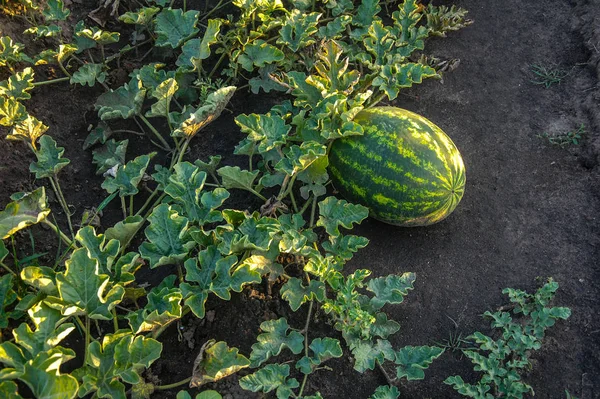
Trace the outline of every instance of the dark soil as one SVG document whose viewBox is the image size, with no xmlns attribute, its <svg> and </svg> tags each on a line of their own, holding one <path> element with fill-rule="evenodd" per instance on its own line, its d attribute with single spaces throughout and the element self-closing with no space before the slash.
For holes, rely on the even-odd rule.
<svg viewBox="0 0 600 399">
<path fill-rule="evenodd" d="M 507 303 L 500 290 L 506 287 L 534 290 L 548 276 L 561 283 L 555 304 L 572 308 L 572 317 L 550 329 L 542 349 L 533 354 L 533 369 L 525 378 L 540 398 L 563 398 L 565 390 L 583 399 L 600 398 L 600 288 L 599 257 L 600 165 L 600 4 L 598 0 L 479 1 L 460 0 L 435 3 L 454 4 L 468 9 L 474 24 L 447 37 L 428 41 L 427 52 L 443 59 L 461 59 L 458 68 L 444 75 L 443 82 L 429 81 L 403 93 L 395 105 L 417 112 L 440 126 L 460 148 L 467 168 L 467 191 L 457 210 L 443 222 L 426 228 L 397 228 L 368 219 L 353 232 L 368 237 L 372 242 L 349 263 L 348 269 L 369 268 L 377 275 L 410 271 L 418 273 L 415 288 L 403 305 L 387 308 L 389 315 L 403 325 L 401 331 L 390 339 L 395 346 L 432 344 L 449 338 L 451 334 L 491 331 L 481 314 Z M 286 303 L 266 295 L 267 287 L 259 284 L 226 302 L 211 298 L 207 304 L 208 316 L 201 321 L 189 316 L 162 335 L 163 353 L 147 377 L 168 384 L 189 377 L 199 347 L 209 339 L 223 340 L 248 355 L 262 321 L 285 315 L 294 327 L 302 328 L 307 309 L 292 313 Z M 102 178 L 94 175 L 90 152 L 80 150 L 89 124 L 98 121 L 92 105 L 102 88 L 83 89 L 61 84 L 35 90 L 26 108 L 51 128 L 48 132 L 65 148 L 72 165 L 60 177 L 78 218 L 85 208 L 98 205 L 107 194 L 100 188 Z M 319 390 L 325 398 L 366 398 L 386 380 L 378 370 L 359 375 L 346 357 L 327 363 L 335 371 L 320 371 L 309 379 L 308 393 Z M 460 397 L 441 381 L 451 375 L 460 374 L 469 382 L 478 378 L 467 359 L 448 351 L 426 371 L 426 380 L 402 384 L 402 398 L 443 398 Z M 0 163 L 1 206 L 5 205 L 13 192 L 33 189 L 35 183 L 28 170 L 31 154 L 21 143 L 5 142 Z M 209 155 L 221 154 L 229 165 L 242 161 L 231 154 L 241 136 L 230 115 L 224 115 L 195 140 L 189 159 L 207 159 Z M 237 94 L 230 107 L 233 113 L 267 111 L 276 97 Z M 532 64 L 558 66 L 570 72 L 560 83 L 547 88 L 533 83 Z M 582 144 L 558 148 L 537 135 L 554 135 L 577 129 L 583 123 L 587 134 Z M 260 397 L 240 389 L 235 375 L 213 386 L 228 399 Z M 319 311 L 310 337 L 337 335 Z M 2 31 L 23 42 L 20 25 L 1 18 Z M 139 283 L 157 284 L 170 269 L 139 274 Z M 106 210 L 102 225 L 109 228 L 121 215 L 116 207 Z M 130 136 L 130 147 L 141 154 L 150 150 L 143 141 Z M 38 250 L 53 249 L 55 238 L 37 242 Z M 177 390 L 154 393 L 156 398 L 173 398 Z M 233 201 L 243 207 L 256 207 L 242 196 Z M 84 15 L 92 8 L 75 4 L 74 12 Z"/>
</svg>

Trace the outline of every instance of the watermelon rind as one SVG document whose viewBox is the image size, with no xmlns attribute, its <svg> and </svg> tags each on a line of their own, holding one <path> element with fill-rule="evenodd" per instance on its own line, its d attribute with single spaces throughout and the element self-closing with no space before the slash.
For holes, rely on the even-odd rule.
<svg viewBox="0 0 600 399">
<path fill-rule="evenodd" d="M 333 141 L 329 154 L 329 169 L 335 189 L 347 200 L 367 206 L 372 217 L 389 224 L 409 227 L 430 225 L 445 219 L 457 206 L 464 194 L 466 179 L 464 162 L 455 144 L 440 128 L 426 118 L 407 110 L 395 107 L 374 107 L 359 112 L 353 120 L 364 128 L 364 135 L 347 137 Z"/>
</svg>

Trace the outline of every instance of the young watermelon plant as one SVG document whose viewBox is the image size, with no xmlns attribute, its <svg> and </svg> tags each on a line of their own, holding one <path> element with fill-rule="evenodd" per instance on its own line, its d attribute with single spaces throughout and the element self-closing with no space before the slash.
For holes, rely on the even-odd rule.
<svg viewBox="0 0 600 399">
<path fill-rule="evenodd" d="M 0 124 L 11 129 L 7 139 L 23 141 L 37 157 L 29 169 L 41 183 L 48 182 L 66 219 L 54 224 L 43 186 L 30 193 L 18 193 L 0 214 L 0 232 L 16 252 L 16 233 L 35 224 L 48 224 L 59 240 L 59 252 L 53 266 L 20 265 L 15 255 L 11 266 L 5 244 L 0 247 L 0 265 L 9 272 L 0 281 L 0 329 L 27 313 L 29 319 L 12 330 L 12 338 L 0 343 L 0 361 L 5 365 L 0 390 L 18 399 L 20 384 L 26 384 L 36 398 L 56 397 L 149 398 L 153 393 L 184 386 L 199 388 L 248 368 L 239 385 L 252 392 L 274 392 L 278 398 L 323 398 L 319 392 L 308 392 L 308 376 L 328 370 L 327 360 L 342 357 L 344 344 L 349 348 L 356 371 L 380 369 L 388 383 L 374 391 L 371 399 L 398 398 L 402 381 L 422 379 L 428 366 L 444 352 L 442 348 L 424 345 L 395 348 L 388 338 L 401 329 L 382 309 L 387 304 L 400 304 L 414 285 L 414 272 L 375 277 L 365 268 L 348 275 L 343 267 L 369 240 L 348 232 L 369 215 L 366 208 L 328 195 L 328 153 L 334 140 L 364 134 L 362 126 L 353 120 L 359 112 L 386 99 L 394 100 L 402 89 L 439 75 L 433 64 L 418 55 L 429 36 L 440 36 L 469 24 L 464 9 L 420 5 L 414 0 L 404 0 L 384 23 L 380 10 L 390 4 L 373 0 L 359 2 L 294 1 L 288 9 L 281 1 L 233 1 L 237 15 L 210 19 L 226 2 L 207 12 L 172 7 L 174 2 L 149 0 L 142 7 L 127 10 L 117 18 L 134 29 L 130 44 L 121 45 L 121 33 L 77 22 L 72 37 L 57 24 L 71 16 L 61 0 L 42 2 L 22 0 L 2 9 L 25 17 L 33 37 L 45 37 L 55 46 L 31 57 L 25 53 L 26 47 L 5 36 L 0 39 L 0 67 L 6 67 L 12 75 L 0 84 Z M 223 341 L 209 340 L 201 348 L 188 378 L 162 385 L 146 379 L 145 371 L 161 357 L 163 332 L 184 317 L 205 318 L 209 295 L 225 300 L 264 279 L 279 287 L 279 294 L 293 312 L 307 309 L 304 325 L 294 326 L 285 318 L 266 320 L 248 356 Z M 24 104 L 37 85 L 68 83 L 91 87 L 99 84 L 104 91 L 94 103 L 100 121 L 85 140 L 107 195 L 97 208 L 76 221 L 58 176 L 70 168 L 66 150 L 45 133 L 49 128 L 29 113 Z M 222 164 L 218 155 L 204 160 L 185 160 L 196 136 L 225 111 L 234 93 L 247 87 L 253 92 L 277 90 L 289 95 L 266 114 L 238 114 L 234 120 L 246 136 L 233 153 L 248 157 L 247 168 Z M 137 285 L 136 274 L 143 268 L 178 271 L 150 289 Z M 228 198 L 235 189 L 252 194 L 262 205 L 251 211 L 228 208 Z M 110 71 L 133 54 L 138 62 L 125 84 L 115 85 Z M 329 336 L 314 337 L 310 330 L 318 307 L 328 315 L 334 327 Z M 158 152 L 130 154 L 126 134 L 147 136 Z M 102 232 L 94 225 L 99 213 L 110 210 L 114 200 L 123 219 Z M 64 76 L 48 81 L 35 81 L 37 70 L 56 67 Z M 60 343 L 79 333 L 86 344 L 82 354 Z M 61 366 L 78 356 L 83 363 L 70 374 L 61 373 Z M 221 397 L 210 389 L 197 395 L 201 399 Z M 165 54 L 170 63 L 155 62 L 155 53 Z M 192 397 L 188 392 L 180 392 L 178 398 Z"/>
</svg>

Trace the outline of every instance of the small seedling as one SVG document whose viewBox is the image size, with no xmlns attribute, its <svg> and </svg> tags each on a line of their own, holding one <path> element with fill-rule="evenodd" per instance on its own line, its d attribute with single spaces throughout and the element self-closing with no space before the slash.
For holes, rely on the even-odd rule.
<svg viewBox="0 0 600 399">
<path fill-rule="evenodd" d="M 570 72 L 554 65 L 531 64 L 530 69 L 535 76 L 535 77 L 531 82 L 538 85 L 542 85 L 546 88 L 549 88 L 553 84 L 557 84 L 561 82 Z"/>
<path fill-rule="evenodd" d="M 560 146 L 562 149 L 568 145 L 579 145 L 582 139 L 586 133 L 584 124 L 581 124 L 576 130 L 572 130 L 562 134 L 554 135 L 549 135 L 547 132 L 537 135 L 537 137 L 545 139 L 552 145 Z"/>
</svg>

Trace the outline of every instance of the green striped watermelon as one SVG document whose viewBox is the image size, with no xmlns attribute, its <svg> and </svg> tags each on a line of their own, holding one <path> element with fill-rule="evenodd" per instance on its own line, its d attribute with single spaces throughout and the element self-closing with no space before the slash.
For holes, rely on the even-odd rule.
<svg viewBox="0 0 600 399">
<path fill-rule="evenodd" d="M 347 137 L 333 142 L 329 155 L 329 170 L 335 187 L 347 200 L 367 206 L 370 210 L 371 216 L 386 223 L 403 226 L 425 226 L 441 221 L 454 210 L 463 196 L 466 178 L 464 163 L 456 146 L 440 128 L 420 115 L 395 107 L 374 107 L 358 113 L 354 120 L 364 128 L 364 135 Z"/>
</svg>

